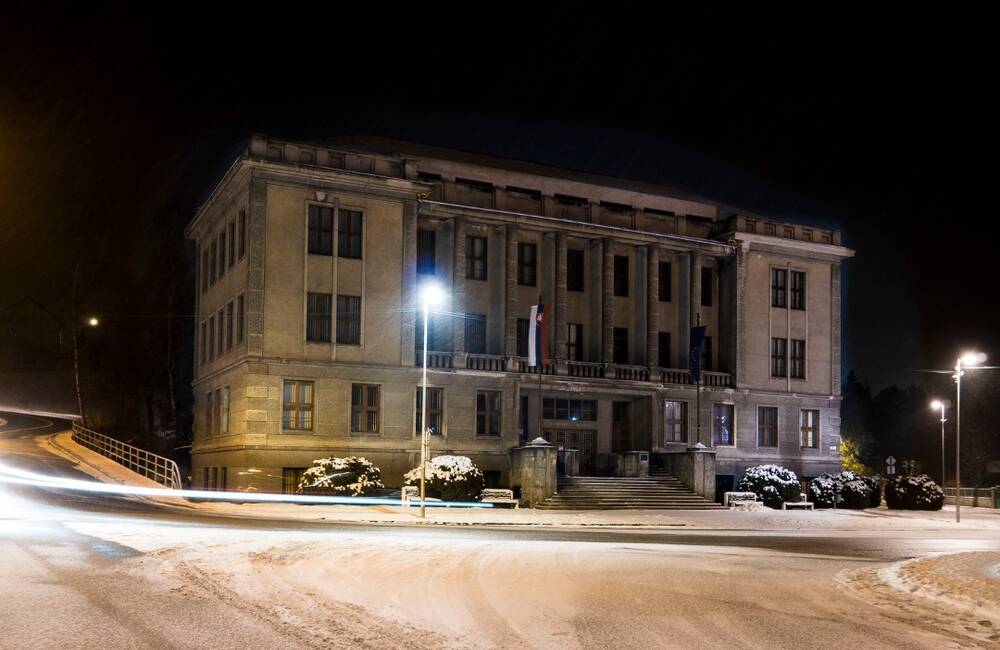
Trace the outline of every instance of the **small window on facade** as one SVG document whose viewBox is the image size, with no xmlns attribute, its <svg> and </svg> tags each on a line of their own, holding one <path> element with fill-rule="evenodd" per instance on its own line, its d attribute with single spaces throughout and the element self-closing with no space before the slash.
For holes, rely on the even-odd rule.
<svg viewBox="0 0 1000 650">
<path fill-rule="evenodd" d="M 466 351 L 475 354 L 485 354 L 486 350 L 486 316 L 478 314 L 465 314 L 465 337 Z"/>
<path fill-rule="evenodd" d="M 530 322 L 529 324 L 529 319 L 522 319 L 518 318 L 516 324 L 516 340 L 517 356 L 524 358 L 528 357 L 529 345 L 528 339 Z"/>
<path fill-rule="evenodd" d="M 443 389 L 427 387 L 427 394 L 428 401 L 427 408 L 428 433 L 432 435 L 441 435 L 443 432 L 442 426 L 443 416 Z M 416 390 L 416 423 L 415 434 L 420 435 L 422 431 L 422 396 L 423 392 L 422 387 L 418 386 Z"/>
<path fill-rule="evenodd" d="M 806 355 L 806 344 L 805 340 L 792 339 L 790 342 L 790 377 L 794 379 L 805 379 Z"/>
<path fill-rule="evenodd" d="M 701 267 L 701 304 L 704 306 L 712 306 L 713 302 L 714 290 L 713 271 L 712 267 Z"/>
<path fill-rule="evenodd" d="M 582 361 L 582 324 L 576 323 L 568 323 L 567 342 L 567 359 L 573 361 Z"/>
<path fill-rule="evenodd" d="M 613 363 L 625 365 L 629 363 L 629 336 L 627 328 L 616 328 L 613 328 Z"/>
<path fill-rule="evenodd" d="M 314 383 L 310 381 L 284 380 L 283 385 L 283 410 L 282 427 L 286 430 L 312 430 L 313 426 Z"/>
<path fill-rule="evenodd" d="M 783 308 L 786 307 L 787 285 L 787 269 L 771 268 L 771 307 Z"/>
<path fill-rule="evenodd" d="M 730 404 L 718 404 L 713 404 L 713 426 L 712 430 L 713 440 L 713 446 L 730 446 L 734 445 L 734 405 Z"/>
<path fill-rule="evenodd" d="M 332 294 L 309 292 L 307 296 L 307 341 L 314 342 L 331 342 Z"/>
<path fill-rule="evenodd" d="M 238 236 L 239 240 L 238 248 L 239 260 L 244 258 L 246 250 L 246 211 L 241 209 L 239 212 L 238 224 L 239 232 Z"/>
<path fill-rule="evenodd" d="M 217 313 L 217 339 L 216 348 L 218 356 L 222 356 L 224 349 L 223 345 L 224 339 L 224 310 L 220 308 Z"/>
<path fill-rule="evenodd" d="M 805 272 L 797 271 L 791 271 L 790 302 L 791 309 L 800 310 L 805 310 Z"/>
<path fill-rule="evenodd" d="M 223 434 L 228 434 L 230 429 L 230 387 L 227 385 L 221 389 L 220 412 L 220 432 Z"/>
<path fill-rule="evenodd" d="M 309 205 L 309 214 L 308 253 L 319 255 L 333 255 L 333 207 Z"/>
<path fill-rule="evenodd" d="M 766 235 L 772 236 L 776 235 L 776 225 L 772 223 L 764 223 L 764 231 Z"/>
<path fill-rule="evenodd" d="M 778 411 L 777 407 L 758 407 L 758 447 L 778 447 L 778 431 L 777 427 L 778 419 Z"/>
<path fill-rule="evenodd" d="M 306 468 L 299 468 L 301 467 L 291 468 L 286 467 L 282 469 L 282 494 L 296 494 L 303 474 Z"/>
<path fill-rule="evenodd" d="M 205 414 L 206 434 L 210 436 L 215 434 L 215 423 L 213 399 L 213 392 L 209 390 L 206 394 L 206 409 Z"/>
<path fill-rule="evenodd" d="M 476 434 L 483 436 L 501 436 L 501 409 L 502 393 L 498 391 L 478 391 L 476 398 Z"/>
<path fill-rule="evenodd" d="M 783 338 L 772 338 L 771 342 L 770 365 L 772 377 L 787 377 L 786 354 L 787 340 Z"/>
<path fill-rule="evenodd" d="M 230 267 L 234 266 L 236 259 L 236 222 L 230 222 L 228 229 L 228 266 Z"/>
<path fill-rule="evenodd" d="M 218 238 L 219 246 L 218 276 L 221 280 L 226 271 L 226 253 L 227 249 L 226 242 L 226 235 L 225 226 L 219 234 Z"/>
<path fill-rule="evenodd" d="M 518 245 L 518 284 L 524 286 L 536 286 L 537 256 L 537 249 L 536 244 L 521 242 Z"/>
<path fill-rule="evenodd" d="M 487 278 L 487 265 L 488 259 L 487 238 L 483 237 L 469 236 L 466 243 L 466 279 L 485 281 Z"/>
<path fill-rule="evenodd" d="M 229 301 L 226 306 L 226 350 L 228 351 L 232 349 L 234 342 L 234 328 L 235 324 L 234 313 L 234 301 Z"/>
<path fill-rule="evenodd" d="M 214 360 L 216 355 L 215 338 L 215 318 L 213 315 L 209 320 L 209 337 L 209 359 Z"/>
<path fill-rule="evenodd" d="M 207 349 L 209 338 L 207 328 L 207 321 L 202 321 L 200 332 L 200 361 L 202 365 L 208 360 Z"/>
<path fill-rule="evenodd" d="M 448 339 L 439 334 L 434 316 L 428 317 L 427 339 L 428 351 L 444 351 L 449 347 L 448 343 Z M 419 353 L 423 350 L 424 340 L 424 334 L 423 321 L 422 317 L 417 317 L 415 325 L 415 349 Z"/>
<path fill-rule="evenodd" d="M 581 421 L 597 421 L 597 403 L 593 400 L 543 398 L 543 419 L 550 420 Z"/>
<path fill-rule="evenodd" d="M 245 309 L 245 299 L 244 294 L 240 294 L 237 299 L 237 316 L 236 339 L 237 344 L 242 344 L 244 337 Z"/>
<path fill-rule="evenodd" d="M 338 212 L 338 257 L 362 259 L 363 225 L 363 216 L 361 211 L 341 209 Z"/>
<path fill-rule="evenodd" d="M 669 332 L 658 332 L 658 366 L 664 368 L 671 368 L 671 338 Z"/>
<path fill-rule="evenodd" d="M 434 275 L 436 268 L 436 232 L 432 230 L 422 229 L 417 230 L 417 274 Z"/>
<path fill-rule="evenodd" d="M 217 276 L 217 254 L 218 256 L 217 242 L 213 240 L 210 245 L 210 285 L 215 283 Z"/>
<path fill-rule="evenodd" d="M 710 372 L 713 371 L 713 361 L 712 336 L 705 336 L 701 362 L 701 370 Z"/>
<path fill-rule="evenodd" d="M 378 433 L 380 429 L 380 389 L 379 385 L 357 384 L 352 384 L 351 431 L 359 433 Z"/>
<path fill-rule="evenodd" d="M 687 442 L 687 415 L 686 402 L 667 400 L 664 403 L 664 438 L 665 442 Z"/>
<path fill-rule="evenodd" d="M 819 428 L 819 411 L 805 409 L 801 411 L 801 446 L 804 448 L 818 448 L 820 431 Z"/>
<path fill-rule="evenodd" d="M 629 295 L 629 258 L 626 256 L 620 256 L 616 255 L 613 259 L 613 287 L 614 295 L 626 297 Z"/>
<path fill-rule="evenodd" d="M 581 292 L 584 291 L 584 251 L 573 249 L 567 249 L 567 291 Z"/>
<path fill-rule="evenodd" d="M 210 277 L 209 252 L 207 250 L 203 250 L 202 255 L 201 283 L 202 293 L 206 292 L 209 287 Z"/>
<path fill-rule="evenodd" d="M 360 308 L 361 298 L 357 296 L 337 295 L 337 343 L 344 344 L 360 344 Z"/>
<path fill-rule="evenodd" d="M 662 302 L 667 302 L 671 301 L 672 269 L 670 262 L 660 261 L 658 265 L 658 300 Z"/>
</svg>

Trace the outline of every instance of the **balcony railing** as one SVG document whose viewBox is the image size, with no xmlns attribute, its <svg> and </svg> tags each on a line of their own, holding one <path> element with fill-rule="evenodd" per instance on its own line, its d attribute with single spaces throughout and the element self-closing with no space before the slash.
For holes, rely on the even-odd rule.
<svg viewBox="0 0 1000 650">
<path fill-rule="evenodd" d="M 529 360 L 524 357 L 510 357 L 508 367 L 513 367 L 514 371 L 523 373 L 534 374 L 553 375 L 557 374 L 557 368 L 556 363 L 552 362 L 539 366 L 528 366 Z"/>
<path fill-rule="evenodd" d="M 616 380 L 639 381 L 649 381 L 650 377 L 650 369 L 644 366 L 640 366 L 617 364 L 610 364 L 608 367 L 608 375 Z"/>
<path fill-rule="evenodd" d="M 497 355 L 477 354 L 469 353 L 466 358 L 466 369 L 499 372 L 505 372 L 507 368 L 506 359 L 502 356 Z"/>
<path fill-rule="evenodd" d="M 588 378 L 605 378 L 605 366 L 601 363 L 577 361 L 567 361 L 568 375 L 575 377 Z"/>
<path fill-rule="evenodd" d="M 452 352 L 437 351 L 428 351 L 428 368 L 453 369 L 454 365 L 453 361 L 454 355 Z M 422 351 L 418 350 L 415 355 L 415 365 L 419 366 L 423 366 L 423 360 Z"/>
</svg>

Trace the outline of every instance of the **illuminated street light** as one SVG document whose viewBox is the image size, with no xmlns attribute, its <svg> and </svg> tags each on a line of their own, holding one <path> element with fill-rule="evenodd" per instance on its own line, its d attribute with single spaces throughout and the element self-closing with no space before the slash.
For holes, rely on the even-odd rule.
<svg viewBox="0 0 1000 650">
<path fill-rule="evenodd" d="M 955 378 L 957 386 L 956 391 L 956 485 L 955 494 L 956 516 L 956 523 L 960 523 L 960 425 L 961 381 L 963 373 L 963 368 L 973 368 L 982 364 L 986 361 L 986 354 L 977 352 L 966 352 L 957 360 L 955 370 Z"/>
<path fill-rule="evenodd" d="M 946 472 L 945 459 L 945 429 L 946 417 L 945 413 L 948 402 L 945 400 L 933 400 L 930 405 L 930 408 L 935 411 L 940 411 L 941 433 L 941 468 L 942 466 L 941 483 L 942 489 L 944 488 Z"/>
<path fill-rule="evenodd" d="M 425 518 L 426 472 L 426 461 L 428 438 L 427 403 L 428 334 L 428 328 L 429 312 L 432 307 L 441 305 L 445 300 L 447 295 L 443 288 L 436 282 L 428 281 L 420 288 L 419 295 L 423 317 L 422 394 L 421 399 L 422 405 L 421 428 L 420 469 L 420 517 Z"/>
<path fill-rule="evenodd" d="M 88 317 L 87 323 L 89 326 L 94 327 L 98 326 L 100 322 L 98 318 L 93 316 L 92 315 L 89 319 Z"/>
</svg>

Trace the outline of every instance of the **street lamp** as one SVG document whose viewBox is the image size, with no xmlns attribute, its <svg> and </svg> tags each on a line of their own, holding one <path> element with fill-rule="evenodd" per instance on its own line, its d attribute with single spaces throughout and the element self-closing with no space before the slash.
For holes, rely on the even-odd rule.
<svg viewBox="0 0 1000 650">
<path fill-rule="evenodd" d="M 941 468 L 942 466 L 941 482 L 942 490 L 944 487 L 946 474 L 945 459 L 945 429 L 946 417 L 945 412 L 948 404 L 947 400 L 935 400 L 930 403 L 930 408 L 935 411 L 940 411 L 941 433 Z"/>
<path fill-rule="evenodd" d="M 90 327 L 95 327 L 99 325 L 99 319 L 94 316 L 90 316 L 87 321 L 87 325 L 92 326 Z"/>
<path fill-rule="evenodd" d="M 986 357 L 985 353 L 967 352 L 957 360 L 955 370 L 955 378 L 957 386 L 956 391 L 956 489 L 955 494 L 956 516 L 956 523 L 960 523 L 960 408 L 961 380 L 963 373 L 963 368 L 974 368 L 982 364 L 986 361 Z"/>
<path fill-rule="evenodd" d="M 425 518 L 426 457 L 428 440 L 427 402 L 428 335 L 429 308 L 442 304 L 447 296 L 444 290 L 437 282 L 429 281 L 422 286 L 419 292 L 419 296 L 423 315 L 422 398 L 420 465 L 420 517 Z"/>
</svg>

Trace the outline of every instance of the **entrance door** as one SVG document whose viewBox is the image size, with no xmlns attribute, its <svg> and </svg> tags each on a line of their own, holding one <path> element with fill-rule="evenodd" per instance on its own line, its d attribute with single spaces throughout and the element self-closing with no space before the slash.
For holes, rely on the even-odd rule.
<svg viewBox="0 0 1000 650">
<path fill-rule="evenodd" d="M 612 425 L 612 453 L 620 453 L 632 450 L 631 431 L 630 424 L 631 416 L 631 402 L 619 401 L 613 402 Z"/>
<path fill-rule="evenodd" d="M 594 452 L 594 430 L 545 430 L 543 436 L 545 440 L 559 447 L 578 450 L 579 469 L 580 475 L 589 475 L 593 474 Z"/>
</svg>

